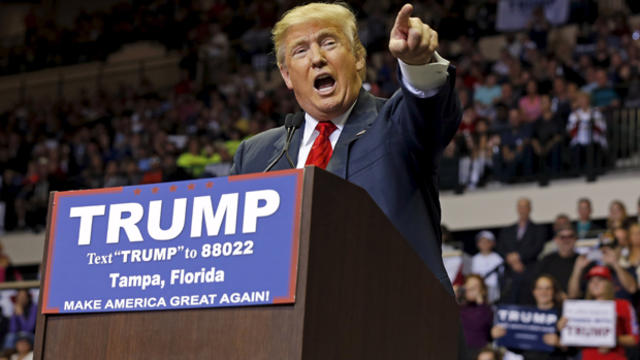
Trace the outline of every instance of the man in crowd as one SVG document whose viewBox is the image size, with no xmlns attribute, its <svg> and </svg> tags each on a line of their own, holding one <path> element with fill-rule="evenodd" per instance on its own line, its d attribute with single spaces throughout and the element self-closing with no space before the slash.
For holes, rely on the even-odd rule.
<svg viewBox="0 0 640 360">
<path fill-rule="evenodd" d="M 567 130 L 571 139 L 570 144 L 572 155 L 572 162 L 575 168 L 574 171 L 578 172 L 583 168 L 589 169 L 599 166 L 599 162 L 603 152 L 607 147 L 607 139 L 606 134 L 607 128 L 606 123 L 602 114 L 598 109 L 591 107 L 589 94 L 585 93 L 581 93 L 577 95 L 577 108 L 570 114 L 567 126 Z M 593 157 L 588 157 L 589 152 L 587 150 L 589 146 L 593 146 Z"/>
<path fill-rule="evenodd" d="M 523 176 L 528 176 L 532 175 L 533 165 L 533 153 L 531 149 L 531 126 L 522 121 L 522 113 L 518 108 L 509 109 L 509 127 L 501 135 L 501 151 L 494 156 L 494 162 L 499 165 L 496 167 L 503 182 L 513 182 L 518 173 Z"/>
<path fill-rule="evenodd" d="M 437 184 L 439 155 L 454 135 L 461 117 L 461 110 L 454 88 L 455 70 L 434 51 L 438 45 L 438 34 L 418 18 L 409 16 L 414 8 L 407 3 L 398 13 L 390 35 L 389 50 L 398 60 L 401 89 L 388 100 L 376 98 L 362 88 L 366 68 L 364 48 L 359 39 L 354 15 L 343 5 L 312 3 L 289 10 L 272 29 L 278 67 L 286 85 L 293 93 L 304 112 L 293 115 L 294 122 L 301 121 L 303 126 L 295 134 L 288 150 L 295 165 L 299 168 L 309 165 L 321 167 L 366 189 L 381 209 L 412 246 L 448 292 L 453 292 L 441 258 L 440 241 L 440 210 Z M 262 172 L 283 149 L 287 133 L 283 126 L 254 136 L 240 145 L 234 159 L 232 174 Z M 272 169 L 290 169 L 289 161 L 282 157 Z"/>
<path fill-rule="evenodd" d="M 575 246 L 577 238 L 574 229 L 569 225 L 565 225 L 557 229 L 553 240 L 558 250 L 542 258 L 536 265 L 534 278 L 542 274 L 548 274 L 553 276 L 557 280 L 562 291 L 567 292 L 570 275 L 574 267 L 575 260 L 579 256 L 575 251 Z"/>
<path fill-rule="evenodd" d="M 529 295 L 528 279 L 529 279 L 535 262 L 544 245 L 545 239 L 544 230 L 530 219 L 531 209 L 531 200 L 527 198 L 520 198 L 517 202 L 517 207 L 518 219 L 516 223 L 501 230 L 498 240 L 497 247 L 497 252 L 504 258 L 507 265 L 507 270 L 506 275 L 508 292 L 503 299 L 508 302 L 516 303 L 528 299 Z"/>
<path fill-rule="evenodd" d="M 592 205 L 590 199 L 586 198 L 581 198 L 578 200 L 577 207 L 578 219 L 575 224 L 576 229 L 577 237 L 581 239 L 593 237 L 596 237 L 602 229 L 595 224 L 591 219 L 592 209 Z"/>
</svg>

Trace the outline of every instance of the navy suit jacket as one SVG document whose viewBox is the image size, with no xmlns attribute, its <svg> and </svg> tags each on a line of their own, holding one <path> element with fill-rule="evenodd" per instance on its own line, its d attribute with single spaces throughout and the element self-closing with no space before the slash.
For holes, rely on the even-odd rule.
<svg viewBox="0 0 640 360">
<path fill-rule="evenodd" d="M 440 154 L 456 132 L 461 118 L 461 108 L 454 88 L 455 80 L 455 68 L 450 65 L 448 79 L 437 91 L 435 95 L 424 99 L 415 96 L 404 87 L 387 100 L 375 97 L 365 90 L 361 90 L 356 103 L 339 137 L 326 170 L 364 188 L 390 220 L 403 235 L 446 289 L 452 294 L 452 289 L 441 256 L 441 214 L 438 193 L 438 166 Z M 261 172 L 279 154 L 285 144 L 286 134 L 284 127 L 278 127 L 259 134 L 243 142 L 236 152 L 231 174 Z M 303 132 L 300 128 L 293 137 L 289 151 L 295 165 Z M 290 165 L 284 157 L 272 169 L 289 169 Z M 303 117 L 304 112 L 293 115 Z"/>
</svg>

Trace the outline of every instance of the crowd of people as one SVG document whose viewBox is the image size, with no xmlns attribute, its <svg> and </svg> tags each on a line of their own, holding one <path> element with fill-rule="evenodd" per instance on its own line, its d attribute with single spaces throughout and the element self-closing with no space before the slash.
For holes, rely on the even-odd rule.
<svg viewBox="0 0 640 360">
<path fill-rule="evenodd" d="M 236 146 L 241 139 L 281 123 L 285 114 L 299 109 L 272 65 L 270 28 L 286 5 L 249 2 L 234 8 L 222 0 L 209 3 L 158 0 L 116 4 L 107 11 L 78 14 L 74 28 L 57 31 L 56 22 L 31 10 L 25 20 L 25 42 L 36 47 L 28 51 L 52 55 L 31 57 L 46 62 L 35 67 L 57 65 L 46 61 L 64 58 L 61 54 L 71 54 L 73 63 L 80 57 L 95 59 L 90 50 L 111 52 L 126 41 L 155 38 L 170 48 L 181 48 L 183 77 L 171 91 L 153 88 L 153 79 L 145 79 L 138 85 L 124 84 L 116 93 L 86 93 L 53 100 L 26 99 L 0 114 L 0 203 L 4 204 L 5 229 L 43 228 L 49 191 L 135 184 L 226 174 Z M 483 56 L 477 45 L 479 36 L 494 32 L 495 12 L 488 1 L 471 6 L 465 2 L 432 1 L 416 5 L 415 13 L 432 23 L 441 35 L 440 53 L 457 66 L 457 86 L 465 114 L 457 136 L 444 153 L 441 175 L 443 187 L 478 187 L 491 180 L 505 182 L 538 179 L 545 182 L 551 177 L 566 173 L 579 174 L 588 163 L 599 169 L 611 165 L 607 161 L 607 110 L 640 104 L 640 51 L 627 12 L 601 13 L 592 26 L 583 23 L 574 47 L 563 38 L 550 39 L 551 27 L 537 11 L 524 31 L 507 35 L 507 44 L 494 62 Z M 368 2 L 351 4 L 359 16 L 360 37 L 368 51 L 368 67 L 365 87 L 377 96 L 388 97 L 398 88 L 395 63 L 387 49 L 387 32 L 393 20 L 389 16 L 402 2 L 392 1 L 381 5 Z M 63 46 L 47 37 L 62 41 L 64 32 L 88 38 Z M 453 19 L 476 24 L 465 31 L 451 24 Z M 18 64 L 30 64 L 29 59 L 19 58 Z M 585 9 L 575 8 L 574 15 Z"/>
<path fill-rule="evenodd" d="M 638 46 L 634 39 L 637 35 L 623 19 L 600 17 L 591 29 L 582 31 L 572 52 L 567 52 L 568 45 L 561 38 L 552 43 L 537 41 L 532 32 L 508 37 L 510 41 L 496 62 L 487 61 L 473 49 L 472 43 L 461 48 L 471 50 L 457 62 L 460 75 L 458 84 L 465 112 L 459 135 L 445 153 L 445 158 L 457 161 L 460 157 L 458 183 L 473 188 L 482 185 L 488 176 L 506 183 L 524 179 L 536 179 L 546 183 L 553 176 L 580 174 L 585 170 L 585 164 L 590 164 L 595 169 L 602 169 L 611 165 L 607 156 L 608 144 L 608 122 L 605 116 L 622 107 L 637 107 L 640 99 L 640 80 Z M 544 18 L 534 18 L 531 22 L 540 22 L 543 29 Z M 588 155 L 589 147 L 594 150 Z"/>
<path fill-rule="evenodd" d="M 449 273 L 458 296 L 463 327 L 468 347 L 481 359 L 491 355 L 498 360 L 505 351 L 511 359 L 575 359 L 604 359 L 639 359 L 638 344 L 640 334 L 637 315 L 640 308 L 640 226 L 637 218 L 629 216 L 624 204 L 617 200 L 611 202 L 607 221 L 601 224 L 591 218 L 592 204 L 588 198 L 580 198 L 576 205 L 577 221 L 572 223 L 568 214 L 559 214 L 553 225 L 553 233 L 548 237 L 546 228 L 531 221 L 532 204 L 530 199 L 522 198 L 517 201 L 517 222 L 500 230 L 497 237 L 490 231 L 481 231 L 476 236 L 477 253 L 473 256 L 463 255 L 461 265 Z M 559 334 L 568 322 L 563 316 L 563 302 L 569 299 L 614 300 L 616 308 L 616 346 L 599 348 L 562 346 Z M 556 316 L 550 331 L 541 336 L 541 340 L 550 348 L 545 351 L 495 346 L 509 331 L 495 314 L 499 306 L 516 305 L 553 312 Z M 640 198 L 636 208 L 640 215 Z"/>
<path fill-rule="evenodd" d="M 0 360 L 4 359 L 17 360 L 31 360 L 33 355 L 32 351 L 34 342 L 37 313 L 38 312 L 37 299 L 33 299 L 33 294 L 27 289 L 20 289 L 12 297 L 12 312 L 11 316 L 7 318 L 0 314 L 0 338 L 3 339 L 3 346 L 0 352 Z"/>
<path fill-rule="evenodd" d="M 38 309 L 36 296 L 37 292 L 24 288 L 17 290 L 7 289 L 0 291 L 0 296 L 4 301 L 0 307 L 0 345 L 0 360 L 28 360 L 32 359 L 32 351 L 34 342 L 37 313 Z M 23 274 L 14 266 L 8 254 L 4 252 L 2 244 L 0 244 L 0 282 L 11 282 L 24 280 Z"/>
<path fill-rule="evenodd" d="M 105 59 L 128 41 L 153 40 L 182 53 L 182 79 L 171 89 L 157 89 L 148 77 L 138 85 L 124 84 L 114 93 L 102 91 L 55 99 L 25 99 L 0 114 L 0 223 L 5 230 L 26 229 L 40 230 L 44 227 L 50 191 L 140 184 L 227 175 L 234 152 L 242 139 L 282 123 L 285 115 L 299 109 L 275 70 L 269 31 L 283 10 L 291 7 L 290 2 L 243 1 L 232 5 L 222 0 L 207 1 L 151 0 L 119 3 L 104 11 L 79 13 L 71 28 L 59 25 L 53 17 L 40 14 L 36 6 L 26 15 L 24 43 L 0 46 L 0 75 Z M 578 23 L 579 32 L 576 40 L 549 36 L 553 28 L 537 10 L 524 31 L 506 34 L 507 45 L 494 57 L 479 51 L 479 38 L 495 33 L 496 1 L 429 1 L 415 4 L 415 13 L 437 29 L 441 39 L 440 54 L 457 66 L 456 85 L 464 112 L 459 132 L 443 154 L 442 186 L 476 188 L 491 180 L 506 183 L 533 179 L 545 183 L 555 176 L 575 175 L 587 171 L 586 166 L 601 170 L 612 166 L 608 154 L 611 110 L 640 107 L 640 32 L 629 24 L 630 12 L 597 12 L 593 1 L 573 2 L 570 20 Z M 508 331 L 494 321 L 495 304 L 525 304 L 560 314 L 563 300 L 584 298 L 616 301 L 620 309 L 619 347 L 604 349 L 562 347 L 556 331 L 543 338 L 554 351 L 544 354 L 507 349 L 528 359 L 567 359 L 581 354 L 584 360 L 604 354 L 638 357 L 632 346 L 638 342 L 636 310 L 639 305 L 640 227 L 627 216 L 622 202 L 612 202 L 608 221 L 600 227 L 590 218 L 591 202 L 585 198 L 578 203 L 579 221 L 572 225 L 567 215 L 558 215 L 550 242 L 543 228 L 530 221 L 531 201 L 523 198 L 518 203 L 518 222 L 496 234 L 485 230 L 475 239 L 478 251 L 456 284 L 467 343 L 480 359 L 498 359 L 502 353 L 490 345 Z M 349 2 L 358 15 L 361 39 L 369 54 L 365 88 L 380 97 L 390 97 L 397 88 L 396 63 L 386 48 L 393 15 L 405 1 Z M 6 319 L 5 347 L 25 349 L 30 340 L 32 300 L 18 293 L 15 318 Z M 575 241 L 594 237 L 600 239 L 596 257 L 579 254 Z M 561 330 L 564 321 L 558 315 L 557 330 Z"/>
</svg>

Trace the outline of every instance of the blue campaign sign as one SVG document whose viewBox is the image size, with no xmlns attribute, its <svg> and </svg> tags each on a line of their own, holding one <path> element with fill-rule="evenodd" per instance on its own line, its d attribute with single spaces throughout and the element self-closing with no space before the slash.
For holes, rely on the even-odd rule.
<svg viewBox="0 0 640 360">
<path fill-rule="evenodd" d="M 558 320 L 557 312 L 553 310 L 541 310 L 531 307 L 512 305 L 502 305 L 497 307 L 494 324 L 502 326 L 506 329 L 506 335 L 497 340 L 498 345 L 511 349 L 515 349 L 541 351 L 552 352 L 554 348 L 544 343 L 543 338 L 544 334 L 556 332 L 556 324 Z"/>
<path fill-rule="evenodd" d="M 256 305 L 295 302 L 302 181 L 302 169 L 276 172 L 158 184 L 55 193 L 50 212 L 47 258 L 43 291 L 43 313 L 63 313 L 133 311 Z"/>
</svg>

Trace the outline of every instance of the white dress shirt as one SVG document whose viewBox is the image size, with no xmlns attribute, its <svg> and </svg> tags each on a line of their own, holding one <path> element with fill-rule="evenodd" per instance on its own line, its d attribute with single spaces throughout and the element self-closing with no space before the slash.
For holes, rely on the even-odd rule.
<svg viewBox="0 0 640 360">
<path fill-rule="evenodd" d="M 417 97 L 425 98 L 430 97 L 436 94 L 440 86 L 444 84 L 448 76 L 447 68 L 450 62 L 443 58 L 435 51 L 434 56 L 435 62 L 422 65 L 410 65 L 398 60 L 404 86 Z M 307 113 L 305 113 L 305 123 L 303 135 L 298 154 L 297 168 L 304 168 L 309 153 L 315 140 L 320 133 L 315 129 L 318 121 L 312 117 Z M 336 126 L 336 130 L 331 134 L 329 138 L 332 148 L 334 148 L 340 136 L 342 129 L 355 105 L 355 103 L 344 113 L 336 118 L 331 120 Z"/>
</svg>

